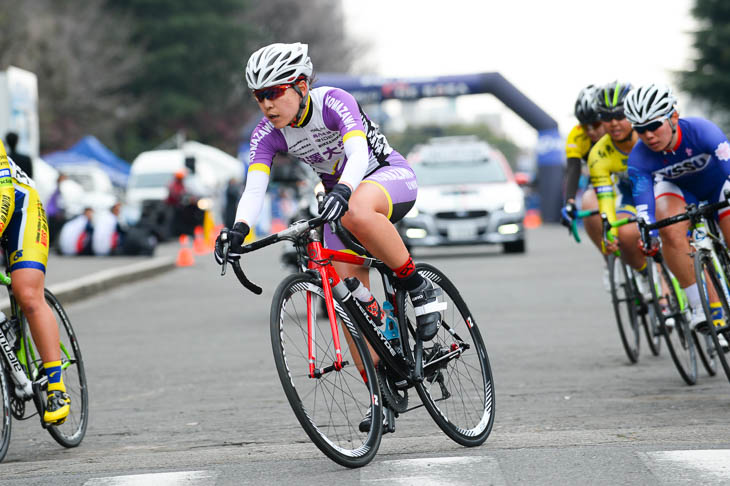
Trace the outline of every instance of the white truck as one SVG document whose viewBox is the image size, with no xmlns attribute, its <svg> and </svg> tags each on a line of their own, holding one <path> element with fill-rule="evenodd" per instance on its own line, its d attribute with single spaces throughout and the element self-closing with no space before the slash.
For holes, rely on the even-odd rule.
<svg viewBox="0 0 730 486">
<path fill-rule="evenodd" d="M 133 222 L 148 219 L 159 221 L 162 216 L 159 210 L 168 195 L 168 187 L 176 172 L 186 169 L 188 174 L 185 179 L 186 190 L 201 199 L 198 205 L 201 210 L 212 210 L 220 218 L 223 194 L 229 179 L 244 180 L 244 164 L 239 160 L 216 148 L 193 141 L 188 141 L 183 143 L 179 149 L 146 151 L 138 155 L 132 163 L 126 193 L 125 216 L 128 221 Z M 194 171 L 186 166 L 191 164 L 194 159 Z"/>
<path fill-rule="evenodd" d="M 40 144 L 38 106 L 38 84 L 36 74 L 16 67 L 10 66 L 4 71 L 0 71 L 0 137 L 5 141 L 5 136 L 8 131 L 16 132 L 19 137 L 18 152 L 26 154 L 34 159 L 38 157 Z"/>
</svg>

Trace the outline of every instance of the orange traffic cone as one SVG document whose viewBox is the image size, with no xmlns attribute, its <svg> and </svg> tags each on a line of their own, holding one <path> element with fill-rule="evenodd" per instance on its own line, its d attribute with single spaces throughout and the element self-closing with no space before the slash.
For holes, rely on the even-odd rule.
<svg viewBox="0 0 730 486">
<path fill-rule="evenodd" d="M 542 223 L 541 217 L 539 211 L 535 209 L 531 209 L 526 212 L 523 223 L 526 228 L 531 229 L 539 227 Z"/>
<path fill-rule="evenodd" d="M 189 236 L 184 234 L 179 237 L 180 247 L 176 262 L 177 267 L 183 267 L 192 266 L 194 263 L 194 258 L 192 250 L 188 245 Z"/>
<path fill-rule="evenodd" d="M 201 226 L 196 226 L 194 232 L 193 249 L 194 255 L 202 255 L 206 254 L 210 251 L 205 241 L 203 227 Z"/>
</svg>

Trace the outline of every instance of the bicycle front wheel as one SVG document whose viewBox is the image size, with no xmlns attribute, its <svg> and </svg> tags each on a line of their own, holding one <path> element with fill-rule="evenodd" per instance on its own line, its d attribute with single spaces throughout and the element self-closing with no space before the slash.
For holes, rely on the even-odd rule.
<svg viewBox="0 0 730 486">
<path fill-rule="evenodd" d="M 5 363 L 0 357 L 0 414 L 2 414 L 0 417 L 0 462 L 3 460 L 8 450 L 11 434 L 11 409 L 10 407 L 11 381 L 5 368 Z"/>
<path fill-rule="evenodd" d="M 424 380 L 414 386 L 425 407 L 433 419 L 446 435 L 459 444 L 469 447 L 481 445 L 488 437 L 492 429 L 494 420 L 494 393 L 492 372 L 487 353 L 481 334 L 474 318 L 454 284 L 438 269 L 428 264 L 420 263 L 415 266 L 419 273 L 442 289 L 447 308 L 443 313 L 442 325 L 434 339 L 423 344 L 423 360 Z M 405 352 L 410 359 L 414 359 L 415 330 L 416 326 L 415 313 L 411 302 L 403 290 L 397 293 L 397 306 Z"/>
<path fill-rule="evenodd" d="M 637 294 L 632 279 L 632 275 L 627 265 L 614 255 L 609 255 L 607 260 L 611 290 L 612 303 L 622 343 L 626 353 L 631 363 L 638 363 L 639 353 L 639 341 L 640 335 L 636 304 Z"/>
<path fill-rule="evenodd" d="M 59 328 L 62 370 L 62 376 L 66 391 L 71 399 L 71 405 L 69 414 L 65 421 L 59 425 L 50 426 L 48 430 L 50 434 L 60 445 L 69 448 L 78 446 L 84 437 L 88 423 L 88 392 L 84 366 L 79 344 L 68 316 L 58 300 L 50 291 L 45 289 L 45 299 L 51 309 Z M 42 363 L 37 364 L 42 370 Z"/>
<path fill-rule="evenodd" d="M 660 271 L 653 265 L 648 265 L 648 276 L 651 287 L 660 291 L 659 299 L 654 299 L 655 313 L 661 319 L 660 330 L 664 338 L 673 361 L 682 379 L 689 385 L 695 385 L 697 378 L 697 364 L 695 342 L 689 327 L 689 323 L 684 312 L 685 308 L 683 297 L 677 281 L 671 275 L 665 262 L 661 261 L 658 266 Z M 663 301 L 667 305 L 665 309 L 660 308 Z"/>
<path fill-rule="evenodd" d="M 321 312 L 324 293 L 320 283 L 313 275 L 299 273 L 289 276 L 278 287 L 273 299 L 270 318 L 270 327 L 274 358 L 283 389 L 298 421 L 314 444 L 331 459 L 345 467 L 360 467 L 370 462 L 376 453 L 381 440 L 383 415 L 381 397 L 375 370 L 362 335 L 352 326 L 348 332 L 343 329 L 354 322 L 347 314 L 339 302 L 335 300 L 339 337 L 343 366 L 339 371 L 333 367 L 336 357 L 332 331 L 327 314 Z M 314 339 L 312 351 L 315 369 L 320 372 L 317 377 L 310 376 L 310 352 L 308 342 L 309 335 Z M 372 418 L 370 428 L 365 432 L 360 431 L 360 422 L 368 412 Z M 359 369 L 363 369 L 364 379 Z"/>
<path fill-rule="evenodd" d="M 726 375 L 730 381 L 730 365 L 727 354 L 723 350 L 720 344 L 719 337 L 722 333 L 726 339 L 730 339 L 730 329 L 727 323 L 727 316 L 730 316 L 730 309 L 727 296 L 727 280 L 723 270 L 715 267 L 712 253 L 707 250 L 698 250 L 695 255 L 695 274 L 701 301 L 706 316 L 708 320 L 708 324 L 703 332 L 699 332 L 700 336 L 707 335 L 711 338 L 711 344 L 708 343 L 707 354 L 719 361 Z M 709 288 L 714 289 L 723 312 L 725 318 L 720 326 L 716 326 L 712 318 L 712 310 L 710 303 Z"/>
<path fill-rule="evenodd" d="M 657 356 L 660 354 L 662 340 L 662 336 L 660 331 L 661 321 L 661 317 L 657 313 L 657 308 L 661 313 L 661 306 L 656 305 L 661 294 L 661 291 L 655 287 L 652 287 L 652 300 L 646 301 L 642 296 L 639 313 L 643 327 L 645 331 L 648 345 L 652 355 Z M 656 264 L 652 258 L 648 256 L 646 265 L 655 268 Z"/>
</svg>

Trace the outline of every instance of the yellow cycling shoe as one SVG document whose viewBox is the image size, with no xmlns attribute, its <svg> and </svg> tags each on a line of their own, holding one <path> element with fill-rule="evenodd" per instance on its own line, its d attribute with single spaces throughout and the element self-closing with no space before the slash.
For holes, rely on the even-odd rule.
<svg viewBox="0 0 730 486">
<path fill-rule="evenodd" d="M 44 422 L 55 425 L 59 425 L 63 423 L 68 415 L 70 410 L 71 399 L 66 393 L 59 390 L 55 390 L 48 393 L 47 400 L 46 410 L 44 414 Z"/>
</svg>

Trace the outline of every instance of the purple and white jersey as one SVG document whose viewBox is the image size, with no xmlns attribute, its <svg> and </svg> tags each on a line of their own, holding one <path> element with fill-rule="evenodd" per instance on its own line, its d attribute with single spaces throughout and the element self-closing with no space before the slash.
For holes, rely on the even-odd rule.
<svg viewBox="0 0 730 486">
<path fill-rule="evenodd" d="M 253 131 L 250 142 L 249 165 L 246 187 L 238 206 L 236 220 L 243 220 L 253 225 L 260 211 L 274 157 L 278 153 L 285 153 L 306 162 L 319 175 L 327 190 L 339 182 L 347 182 L 354 190 L 364 177 L 383 165 L 389 165 L 387 158 L 393 151 L 378 126 L 368 118 L 352 95 L 338 88 L 320 87 L 311 90 L 301 121 L 298 125 L 276 129 L 265 116 Z"/>
</svg>

